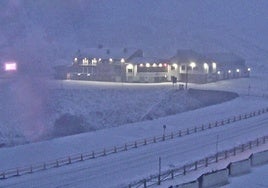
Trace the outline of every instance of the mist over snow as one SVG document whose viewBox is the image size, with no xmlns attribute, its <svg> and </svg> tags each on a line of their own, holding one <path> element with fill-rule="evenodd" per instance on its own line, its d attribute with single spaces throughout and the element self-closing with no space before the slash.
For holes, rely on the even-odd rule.
<svg viewBox="0 0 268 188">
<path fill-rule="evenodd" d="M 174 94 L 171 85 L 149 86 L 139 86 L 131 87 L 124 84 L 115 86 L 86 86 L 81 89 L 67 83 L 48 84 L 47 80 L 52 77 L 54 66 L 64 64 L 69 66 L 76 51 L 98 46 L 100 44 L 107 48 L 120 47 L 118 48 L 133 47 L 142 49 L 145 56 L 155 56 L 161 58 L 168 58 L 174 55 L 177 49 L 192 49 L 201 53 L 214 52 L 232 52 L 246 59 L 246 63 L 251 67 L 254 75 L 265 75 L 268 69 L 267 62 L 268 51 L 267 47 L 268 37 L 265 33 L 268 27 L 267 16 L 268 1 L 262 0 L 258 1 L 228 0 L 205 0 L 201 1 L 191 0 L 186 1 L 178 0 L 134 0 L 56 0 L 52 1 L 44 0 L 0 0 L 0 63 L 7 61 L 14 61 L 18 62 L 19 71 L 17 77 L 10 80 L 0 80 L 1 87 L 0 132 L 1 142 L 10 145 L 25 143 L 60 135 L 67 135 L 73 133 L 74 129 L 70 124 L 69 130 L 63 131 L 61 125 L 69 121 L 80 125 L 78 132 L 91 131 L 178 113 L 187 110 L 194 109 L 204 106 L 201 102 L 194 98 L 189 98 L 183 92 Z M 176 99 L 181 98 L 181 105 L 171 112 L 172 102 L 171 98 Z"/>
</svg>

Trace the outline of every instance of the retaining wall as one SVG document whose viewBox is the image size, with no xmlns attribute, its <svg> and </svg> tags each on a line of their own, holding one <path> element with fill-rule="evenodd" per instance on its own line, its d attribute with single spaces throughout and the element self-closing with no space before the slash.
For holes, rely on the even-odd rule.
<svg viewBox="0 0 268 188">
<path fill-rule="evenodd" d="M 178 185 L 174 188 L 199 188 L 199 184 L 197 180 L 195 181 L 191 181 L 193 182 L 186 183 L 179 185 Z"/>
<path fill-rule="evenodd" d="M 268 163 L 268 151 L 262 151 L 264 152 L 255 153 L 250 156 L 251 161 L 251 165 L 254 166 L 261 165 L 267 163 Z"/>
<path fill-rule="evenodd" d="M 248 173 L 251 171 L 251 163 L 250 159 L 245 159 L 245 160 L 234 162 L 233 162 L 228 165 L 229 173 L 232 176 L 236 176 Z"/>
<path fill-rule="evenodd" d="M 225 169 L 214 171 L 216 172 L 213 172 L 201 175 L 198 179 L 199 183 L 199 188 L 209 188 L 221 186 L 227 184 L 228 184 L 228 180 L 229 172 L 228 168 L 225 168 Z"/>
</svg>

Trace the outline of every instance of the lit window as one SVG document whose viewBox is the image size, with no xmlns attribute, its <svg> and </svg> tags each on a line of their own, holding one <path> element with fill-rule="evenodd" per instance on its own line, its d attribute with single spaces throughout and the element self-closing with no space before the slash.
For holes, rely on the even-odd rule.
<svg viewBox="0 0 268 188">
<path fill-rule="evenodd" d="M 222 73 L 219 71 L 216 73 L 219 75 Z"/>
<path fill-rule="evenodd" d="M 145 65 L 141 64 L 138 66 L 142 67 Z"/>
<path fill-rule="evenodd" d="M 162 67 L 163 66 L 161 62 L 159 65 L 159 67 Z"/>
<path fill-rule="evenodd" d="M 83 65 L 88 65 L 88 59 L 86 58 L 84 58 L 82 62 L 83 62 Z"/>
<path fill-rule="evenodd" d="M 215 62 L 212 63 L 212 68 L 215 69 L 217 68 L 217 66 Z"/>
<path fill-rule="evenodd" d="M 150 67 L 150 64 L 148 63 L 146 63 L 146 67 Z"/>
<path fill-rule="evenodd" d="M 152 66 L 155 67 L 158 65 L 155 63 L 154 62 Z"/>
</svg>

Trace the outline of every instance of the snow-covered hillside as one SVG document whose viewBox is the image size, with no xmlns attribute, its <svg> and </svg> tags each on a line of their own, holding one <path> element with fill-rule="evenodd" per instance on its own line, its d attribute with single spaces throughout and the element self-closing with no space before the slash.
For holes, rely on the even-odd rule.
<svg viewBox="0 0 268 188">
<path fill-rule="evenodd" d="M 189 48 L 201 52 L 227 51 L 235 53 L 243 57 L 252 69 L 253 75 L 257 75 L 254 81 L 245 81 L 243 91 L 248 89 L 250 85 L 251 94 L 260 87 L 255 85 L 256 80 L 262 83 L 262 94 L 266 93 L 267 84 L 264 82 L 267 69 L 267 48 L 268 36 L 262 34 L 268 26 L 266 19 L 267 1 L 262 0 L 257 2 L 240 0 L 232 1 L 180 1 L 174 0 L 166 1 L 158 0 L 138 1 L 126 0 L 95 0 L 91 1 L 83 0 L 31 1 L 19 1 L 1 0 L 0 5 L 0 61 L 13 60 L 18 62 L 21 75 L 13 80 L 0 80 L 1 107 L 0 111 L 1 143 L 10 145 L 54 137 L 56 135 L 65 135 L 115 126 L 168 115 L 203 106 L 200 102 L 193 98 L 186 97 L 184 92 L 174 92 L 170 84 L 154 85 L 134 85 L 118 84 L 114 86 L 107 84 L 103 85 L 79 83 L 78 89 L 73 83 L 57 82 L 51 84 L 48 80 L 55 65 L 64 64 L 70 64 L 73 55 L 79 49 L 95 47 L 101 44 L 107 47 L 134 47 L 143 49 L 145 56 L 169 57 L 175 54 L 176 50 Z M 218 88 L 217 84 L 195 86 L 201 89 Z M 220 89 L 234 91 L 228 82 Z M 69 129 L 63 130 L 61 126 L 67 122 L 71 122 Z M 174 105 L 174 99 L 180 99 L 178 106 Z M 79 125 L 79 129 L 75 130 L 71 124 Z"/>
</svg>

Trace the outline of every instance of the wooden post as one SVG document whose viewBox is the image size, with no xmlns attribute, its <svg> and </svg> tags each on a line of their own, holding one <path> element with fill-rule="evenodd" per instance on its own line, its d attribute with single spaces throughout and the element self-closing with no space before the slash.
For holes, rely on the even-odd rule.
<svg viewBox="0 0 268 188">
<path fill-rule="evenodd" d="M 228 156 L 228 152 L 226 151 L 225 151 L 225 158 L 226 160 Z"/>
<path fill-rule="evenodd" d="M 181 137 L 181 129 L 179 132 L 179 137 Z"/>
<path fill-rule="evenodd" d="M 197 166 L 198 162 L 196 160 L 195 165 L 195 170 L 197 170 Z"/>
<path fill-rule="evenodd" d="M 104 149 L 103 152 L 103 156 L 107 155 L 106 154 L 106 149 Z"/>
<path fill-rule="evenodd" d="M 124 150 L 127 151 L 127 144 L 125 144 L 125 146 Z"/>
<path fill-rule="evenodd" d="M 153 140 L 154 143 L 156 143 L 156 137 L 154 137 Z"/>
<path fill-rule="evenodd" d="M 137 142 L 135 140 L 134 147 L 137 148 Z"/>
<path fill-rule="evenodd" d="M 30 169 L 30 173 L 34 172 L 33 171 L 33 168 L 31 164 Z"/>
<path fill-rule="evenodd" d="M 183 169 L 183 174 L 186 175 L 186 166 L 184 164 Z"/>
<path fill-rule="evenodd" d="M 205 165 L 207 168 L 208 164 L 208 158 L 206 158 L 205 161 Z"/>
<path fill-rule="evenodd" d="M 5 179 L 6 178 L 5 173 L 4 171 L 2 174 L 2 178 Z"/>
<path fill-rule="evenodd" d="M 146 181 L 146 179 L 144 179 L 144 188 L 147 188 Z"/>
<path fill-rule="evenodd" d="M 43 170 L 47 169 L 46 168 L 46 163 L 44 163 L 43 166 Z"/>
<path fill-rule="evenodd" d="M 118 147 L 114 146 L 114 153 L 117 153 L 117 148 Z"/>
<path fill-rule="evenodd" d="M 68 164 L 71 164 L 71 157 L 68 157 Z"/>
<path fill-rule="evenodd" d="M 147 141 L 148 140 L 144 139 L 144 145 L 147 145 Z"/>
<path fill-rule="evenodd" d="M 81 161 L 83 161 L 83 155 L 82 153 L 80 157 Z"/>
<path fill-rule="evenodd" d="M 59 167 L 59 162 L 60 161 L 56 160 L 56 167 Z"/>
<path fill-rule="evenodd" d="M 15 175 L 19 176 L 19 169 L 17 167 L 17 174 Z"/>
<path fill-rule="evenodd" d="M 158 181 L 158 185 L 162 184 L 161 183 L 161 157 L 159 157 L 159 170 Z"/>
<path fill-rule="evenodd" d="M 171 134 L 171 139 L 173 139 L 173 131 Z"/>
<path fill-rule="evenodd" d="M 92 158 L 95 158 L 95 154 L 93 150 L 92 153 Z"/>
</svg>

